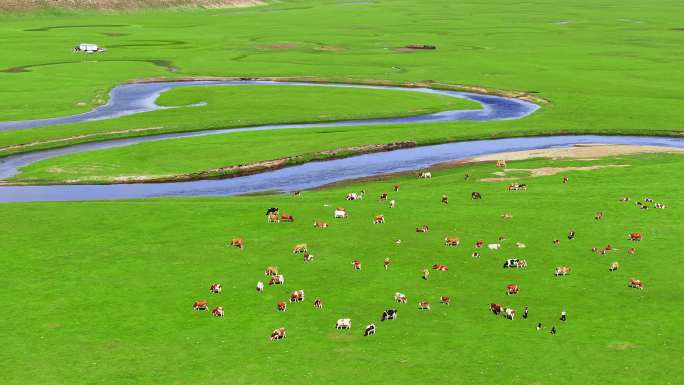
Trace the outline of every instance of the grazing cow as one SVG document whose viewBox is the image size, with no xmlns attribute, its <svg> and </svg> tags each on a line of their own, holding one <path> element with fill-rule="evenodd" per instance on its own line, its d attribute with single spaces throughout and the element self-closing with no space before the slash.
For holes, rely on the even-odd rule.
<svg viewBox="0 0 684 385">
<path fill-rule="evenodd" d="M 367 325 L 364 331 L 364 336 L 368 336 L 373 335 L 375 334 L 376 328 L 375 324 L 370 324 L 368 325 Z"/>
<path fill-rule="evenodd" d="M 441 304 L 450 305 L 450 297 L 448 296 L 440 296 L 440 302 Z"/>
<path fill-rule="evenodd" d="M 336 322 L 336 329 L 340 330 L 341 329 L 350 329 L 351 327 L 351 319 L 347 318 L 342 318 L 344 319 L 338 319 Z"/>
<path fill-rule="evenodd" d="M 650 203 L 654 202 L 653 199 L 649 198 L 644 198 L 644 202 Z"/>
<path fill-rule="evenodd" d="M 361 200 L 363 197 L 363 195 L 352 192 L 353 193 L 348 193 L 345 199 L 351 201 L 357 200 Z"/>
<path fill-rule="evenodd" d="M 429 232 L 429 226 L 426 224 L 425 224 L 420 227 L 416 228 L 416 232 L 419 233 L 425 233 Z"/>
<path fill-rule="evenodd" d="M 446 195 L 442 195 L 441 199 L 441 203 L 446 204 L 448 204 L 448 196 Z"/>
<path fill-rule="evenodd" d="M 464 180 L 467 181 L 470 179 L 470 175 L 469 173 L 465 173 L 464 176 Z"/>
<path fill-rule="evenodd" d="M 526 248 L 526 244 L 520 242 L 516 242 L 516 247 L 521 248 Z"/>
<path fill-rule="evenodd" d="M 394 300 L 397 302 L 402 303 L 407 303 L 407 298 L 405 294 L 398 292 L 396 292 L 394 296 Z"/>
<path fill-rule="evenodd" d="M 381 317 L 381 321 L 391 320 L 395 320 L 398 312 L 397 309 L 387 309 L 382 313 Z"/>
<path fill-rule="evenodd" d="M 563 177 L 563 182 L 564 184 L 568 183 L 569 179 L 568 177 Z"/>
<path fill-rule="evenodd" d="M 628 253 L 631 254 L 635 254 L 636 250 L 634 247 L 630 247 L 628 250 Z"/>
<path fill-rule="evenodd" d="M 422 301 L 418 303 L 418 309 L 421 310 L 431 310 L 430 303 L 426 301 Z"/>
<path fill-rule="evenodd" d="M 224 315 L 224 308 L 220 306 L 213 309 L 212 309 L 211 313 L 216 317 L 223 317 Z"/>
<path fill-rule="evenodd" d="M 633 288 L 642 289 L 643 289 L 643 284 L 639 279 L 631 278 L 630 277 L 628 286 Z"/>
<path fill-rule="evenodd" d="M 499 315 L 501 312 L 501 306 L 500 304 L 492 303 L 490 305 L 490 309 L 494 315 Z"/>
<path fill-rule="evenodd" d="M 229 245 L 232 247 L 237 247 L 235 248 L 243 249 L 244 247 L 244 243 L 243 239 L 239 238 L 232 238 Z"/>
<path fill-rule="evenodd" d="M 278 214 L 279 212 L 279 208 L 273 207 L 272 207 L 268 209 L 267 210 L 265 215 L 268 216 L 272 214 Z"/>
<path fill-rule="evenodd" d="M 480 253 L 478 252 L 473 252 L 471 255 L 471 257 L 475 258 L 479 258 L 480 257 Z"/>
<path fill-rule="evenodd" d="M 383 215 L 376 215 L 373 220 L 372 223 L 375 224 L 380 224 L 385 223 L 385 219 Z"/>
<path fill-rule="evenodd" d="M 264 272 L 265 275 L 268 276 L 278 275 L 278 272 L 279 270 L 277 266 L 270 266 L 266 268 Z"/>
<path fill-rule="evenodd" d="M 292 215 L 286 214 L 282 214 L 280 218 L 281 221 L 284 222 L 294 222 L 294 218 Z"/>
<path fill-rule="evenodd" d="M 507 219 L 512 219 L 513 217 L 514 216 L 510 213 L 505 213 L 501 215 L 501 218 L 506 220 Z"/>
<path fill-rule="evenodd" d="M 384 192 L 379 196 L 379 200 L 382 202 L 385 202 L 388 198 L 388 192 Z"/>
<path fill-rule="evenodd" d="M 304 299 L 304 291 L 302 290 L 296 290 L 291 293 L 289 301 L 292 302 L 302 302 Z"/>
<path fill-rule="evenodd" d="M 287 303 L 283 301 L 277 303 L 277 310 L 281 312 L 285 312 L 287 308 Z"/>
<path fill-rule="evenodd" d="M 527 261 L 523 259 L 508 259 L 503 263 L 503 268 L 526 268 L 527 266 Z"/>
<path fill-rule="evenodd" d="M 573 230 L 571 230 L 569 231 L 567 236 L 568 240 L 571 240 L 575 238 L 576 232 Z"/>
<path fill-rule="evenodd" d="M 558 245 L 560 244 L 560 240 L 558 239 L 554 239 L 553 242 L 554 245 Z"/>
<path fill-rule="evenodd" d="M 347 213 L 346 209 L 339 207 L 334 211 L 334 218 L 347 218 Z"/>
<path fill-rule="evenodd" d="M 660 203 L 656 203 L 654 207 L 657 209 L 664 209 L 666 208 L 665 204 Z"/>
<path fill-rule="evenodd" d="M 600 220 L 604 218 L 604 212 L 602 211 L 597 211 L 595 214 L 595 220 Z"/>
<path fill-rule="evenodd" d="M 488 244 L 488 248 L 491 250 L 499 250 L 501 246 L 501 244 L 500 243 L 497 243 L 493 244 Z"/>
<path fill-rule="evenodd" d="M 392 209 L 396 207 L 396 203 L 395 200 L 391 200 L 389 203 L 389 208 Z"/>
<path fill-rule="evenodd" d="M 506 161 L 504 160 L 497 160 L 496 163 L 496 167 L 501 167 L 505 168 L 506 166 Z"/>
<path fill-rule="evenodd" d="M 221 293 L 222 289 L 221 285 L 219 283 L 215 283 L 210 286 L 210 293 L 217 293 L 215 294 Z"/>
<path fill-rule="evenodd" d="M 304 262 L 308 262 L 313 261 L 314 257 L 313 255 L 308 253 L 309 252 L 305 252 L 303 255 L 303 258 Z"/>
<path fill-rule="evenodd" d="M 630 233 L 629 236 L 629 240 L 634 241 L 641 241 L 642 237 L 642 236 L 640 233 L 636 232 L 634 233 Z"/>
<path fill-rule="evenodd" d="M 506 286 L 506 294 L 509 295 L 513 295 L 518 293 L 519 291 L 519 286 L 516 284 L 510 284 Z"/>
<path fill-rule="evenodd" d="M 482 199 L 482 196 L 480 192 L 472 192 L 471 195 L 471 199 L 475 200 L 476 199 Z"/>
<path fill-rule="evenodd" d="M 446 237 L 445 240 L 445 245 L 448 246 L 458 246 L 460 243 L 460 238 L 456 237 Z"/>
<path fill-rule="evenodd" d="M 564 276 L 570 273 L 571 272 L 571 268 L 566 266 L 559 266 L 555 268 L 554 273 L 557 276 Z"/>
<path fill-rule="evenodd" d="M 262 281 L 258 281 L 256 287 L 257 292 L 263 292 L 264 288 L 264 283 Z"/>
<path fill-rule="evenodd" d="M 434 264 L 432 267 L 433 270 L 444 271 L 448 271 L 448 266 L 441 264 Z"/>
<path fill-rule="evenodd" d="M 315 228 L 327 228 L 328 226 L 328 224 L 326 222 L 322 222 L 314 221 L 313 226 Z"/>
<path fill-rule="evenodd" d="M 624 197 L 619 200 L 622 202 L 629 202 L 630 200 L 630 198 L 628 197 Z"/>
<path fill-rule="evenodd" d="M 618 262 L 616 261 L 617 262 L 612 262 L 609 268 L 609 271 L 613 272 L 618 270 L 620 266 Z"/>
<path fill-rule="evenodd" d="M 527 268 L 528 264 L 527 260 L 525 259 L 520 259 L 518 262 L 518 268 Z"/>
<path fill-rule="evenodd" d="M 293 253 L 305 253 L 308 251 L 308 247 L 307 244 L 296 244 L 293 249 Z"/>
<path fill-rule="evenodd" d="M 389 266 L 390 266 L 391 262 L 390 258 L 385 258 L 383 262 L 384 268 L 386 270 L 388 270 Z"/>
<path fill-rule="evenodd" d="M 505 318 L 510 320 L 514 320 L 515 314 L 515 310 L 511 308 L 505 308 L 503 312 L 504 319 Z"/>
<path fill-rule="evenodd" d="M 401 240 L 400 239 L 396 239 L 394 242 L 395 245 L 399 245 L 401 244 Z"/>
<path fill-rule="evenodd" d="M 397 192 L 399 191 L 400 187 L 400 185 L 399 184 L 395 184 L 394 187 L 394 191 Z"/>
<path fill-rule="evenodd" d="M 208 309 L 208 301 L 206 300 L 198 300 L 193 303 L 193 309 L 199 311 L 204 311 Z"/>
<path fill-rule="evenodd" d="M 301 191 L 295 191 L 294 190 L 293 195 L 295 198 L 300 197 L 301 197 Z"/>
<path fill-rule="evenodd" d="M 362 266 L 360 261 L 358 260 L 353 260 L 352 263 L 354 270 L 361 270 Z"/>
<path fill-rule="evenodd" d="M 419 178 L 424 179 L 431 179 L 432 175 L 431 172 L 422 172 L 419 174 Z"/>
<path fill-rule="evenodd" d="M 286 329 L 281 327 L 282 328 L 275 329 L 272 333 L 270 339 L 271 340 L 278 340 L 282 339 L 286 337 Z"/>
<path fill-rule="evenodd" d="M 428 280 L 429 278 L 429 274 L 430 276 L 429 270 L 425 269 L 424 269 L 422 273 L 422 277 L 424 280 Z"/>
<path fill-rule="evenodd" d="M 267 218 L 268 223 L 280 223 L 280 216 L 276 213 L 271 213 L 273 214 L 269 214 Z"/>
<path fill-rule="evenodd" d="M 317 309 L 321 309 L 323 308 L 323 304 L 320 298 L 316 298 L 313 304 L 314 308 Z"/>
<path fill-rule="evenodd" d="M 272 276 L 271 277 L 269 281 L 269 285 L 285 284 L 284 283 L 284 276 L 281 274 Z"/>
</svg>

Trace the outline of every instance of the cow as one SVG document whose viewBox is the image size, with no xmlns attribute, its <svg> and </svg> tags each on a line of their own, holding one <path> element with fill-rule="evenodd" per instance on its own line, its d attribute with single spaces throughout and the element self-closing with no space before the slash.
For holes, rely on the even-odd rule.
<svg viewBox="0 0 684 385">
<path fill-rule="evenodd" d="M 423 224 L 421 227 L 417 227 L 416 230 L 417 233 L 425 233 L 429 232 L 429 226 L 427 224 Z"/>
<path fill-rule="evenodd" d="M 569 182 L 569 178 L 567 177 L 563 177 L 563 183 L 565 184 Z"/>
<path fill-rule="evenodd" d="M 527 266 L 527 261 L 523 259 L 508 259 L 503 263 L 503 268 L 526 268 Z"/>
<path fill-rule="evenodd" d="M 272 275 L 269 281 L 269 285 L 270 285 L 284 284 L 284 276 L 281 274 L 277 275 Z"/>
<path fill-rule="evenodd" d="M 197 311 L 204 311 L 208 309 L 208 301 L 206 300 L 198 300 L 193 303 L 193 309 Z"/>
<path fill-rule="evenodd" d="M 630 277 L 628 286 L 633 288 L 642 289 L 643 289 L 643 284 L 639 279 L 631 278 Z"/>
<path fill-rule="evenodd" d="M 482 199 L 482 196 L 480 192 L 472 192 L 471 195 L 471 199 L 475 200 L 476 199 Z"/>
<path fill-rule="evenodd" d="M 276 213 L 271 213 L 273 214 L 269 214 L 267 218 L 268 223 L 280 223 L 280 216 Z"/>
<path fill-rule="evenodd" d="M 654 207 L 657 209 L 665 209 L 666 207 L 666 205 L 661 203 L 656 203 Z"/>
<path fill-rule="evenodd" d="M 301 197 L 301 191 L 294 191 L 293 194 L 294 197 L 296 198 Z"/>
<path fill-rule="evenodd" d="M 219 283 L 215 283 L 210 286 L 210 293 L 214 293 L 216 294 L 221 293 L 222 289 L 221 285 Z"/>
<path fill-rule="evenodd" d="M 357 200 L 361 200 L 363 197 L 363 195 L 352 192 L 353 193 L 348 193 L 345 199 L 351 201 Z"/>
<path fill-rule="evenodd" d="M 476 258 L 480 258 L 480 253 L 478 252 L 473 252 L 471 255 L 471 257 Z"/>
<path fill-rule="evenodd" d="M 224 308 L 220 306 L 213 309 L 212 309 L 211 313 L 216 317 L 223 317 L 224 315 Z"/>
<path fill-rule="evenodd" d="M 303 258 L 304 262 L 310 262 L 314 260 L 314 256 L 313 255 L 308 253 L 309 252 L 305 252 L 303 255 Z"/>
<path fill-rule="evenodd" d="M 374 216 L 372 223 L 375 224 L 380 224 L 385 223 L 385 219 L 383 215 L 378 215 Z"/>
<path fill-rule="evenodd" d="M 628 250 L 629 255 L 630 254 L 634 254 L 636 253 L 636 249 L 634 247 L 630 247 Z"/>
<path fill-rule="evenodd" d="M 402 239 L 396 239 L 394 242 L 394 244 L 398 246 L 399 245 L 400 245 L 402 241 L 400 240 Z"/>
<path fill-rule="evenodd" d="M 490 305 L 490 309 L 494 315 L 499 315 L 501 312 L 501 306 L 500 304 L 492 303 Z"/>
<path fill-rule="evenodd" d="M 263 292 L 264 288 L 264 283 L 262 281 L 258 281 L 256 287 L 257 292 Z"/>
<path fill-rule="evenodd" d="M 496 243 L 492 244 L 488 244 L 488 248 L 491 250 L 499 250 L 501 246 L 501 244 L 499 243 Z"/>
<path fill-rule="evenodd" d="M 394 187 L 394 192 L 398 192 L 400 190 L 400 186 L 399 184 L 395 184 Z"/>
<path fill-rule="evenodd" d="M 389 208 L 392 209 L 396 207 L 396 202 L 393 198 L 393 200 L 390 200 L 389 204 Z"/>
<path fill-rule="evenodd" d="M 265 214 L 267 216 L 268 216 L 272 214 L 278 214 L 279 212 L 279 208 L 273 207 L 272 207 L 268 209 L 267 210 Z"/>
<path fill-rule="evenodd" d="M 291 293 L 289 301 L 292 302 L 300 302 L 304 300 L 304 291 L 302 290 L 296 290 Z"/>
<path fill-rule="evenodd" d="M 424 280 L 428 280 L 429 278 L 429 274 L 430 276 L 429 270 L 425 269 L 424 269 L 422 273 L 422 277 Z"/>
<path fill-rule="evenodd" d="M 520 242 L 516 242 L 516 247 L 521 248 L 526 248 L 526 244 Z"/>
<path fill-rule="evenodd" d="M 390 258 L 386 257 L 388 258 L 385 258 L 383 262 L 384 268 L 386 270 L 388 270 L 389 266 L 390 266 L 391 262 Z"/>
<path fill-rule="evenodd" d="M 387 201 L 388 197 L 388 192 L 383 192 L 379 197 L 379 201 L 383 202 Z"/>
<path fill-rule="evenodd" d="M 519 291 L 519 286 L 516 284 L 510 284 L 506 286 L 506 294 L 509 295 L 514 295 L 518 293 Z"/>
<path fill-rule="evenodd" d="M 265 269 L 264 273 L 266 276 L 270 276 L 277 275 L 279 270 L 277 266 L 269 266 Z"/>
<path fill-rule="evenodd" d="M 557 276 L 564 276 L 570 273 L 571 272 L 571 268 L 566 266 L 559 266 L 555 268 L 554 273 Z"/>
<path fill-rule="evenodd" d="M 597 211 L 595 214 L 595 215 L 594 219 L 596 220 L 600 220 L 604 218 L 604 212 L 602 211 Z"/>
<path fill-rule="evenodd" d="M 354 270 L 361 270 L 361 268 L 362 266 L 360 261 L 358 260 L 353 260 L 352 263 Z"/>
<path fill-rule="evenodd" d="M 307 244 L 298 244 L 293 247 L 293 252 L 294 254 L 301 253 L 306 253 L 308 250 Z"/>
<path fill-rule="evenodd" d="M 632 241 L 641 241 L 642 237 L 642 236 L 640 233 L 636 232 L 634 233 L 630 233 L 628 239 Z"/>
<path fill-rule="evenodd" d="M 575 238 L 576 232 L 574 230 L 570 230 L 568 233 L 567 238 L 569 240 L 571 240 Z"/>
<path fill-rule="evenodd" d="M 376 328 L 375 324 L 370 324 L 368 325 L 367 325 L 364 331 L 364 336 L 368 336 L 373 335 L 375 334 Z"/>
<path fill-rule="evenodd" d="M 244 247 L 244 243 L 243 239 L 239 238 L 234 238 L 230 240 L 229 246 L 234 247 L 241 249 L 245 248 Z"/>
<path fill-rule="evenodd" d="M 514 216 L 510 213 L 505 213 L 501 215 L 501 218 L 505 220 L 510 219 L 514 218 L 512 217 Z"/>
<path fill-rule="evenodd" d="M 430 304 L 429 302 L 425 301 L 420 301 L 418 304 L 418 309 L 421 310 L 429 310 L 431 309 Z"/>
<path fill-rule="evenodd" d="M 450 297 L 448 296 L 440 296 L 440 302 L 441 304 L 450 305 Z"/>
<path fill-rule="evenodd" d="M 560 244 L 560 240 L 558 239 L 554 239 L 553 242 L 554 245 L 558 245 Z"/>
<path fill-rule="evenodd" d="M 280 312 L 285 312 L 287 308 L 287 303 L 283 301 L 277 303 L 277 310 Z"/>
<path fill-rule="evenodd" d="M 313 304 L 314 308 L 317 309 L 321 309 L 323 308 L 323 304 L 320 298 L 316 298 Z"/>
<path fill-rule="evenodd" d="M 347 218 L 347 213 L 346 209 L 339 207 L 334 211 L 334 218 Z"/>
<path fill-rule="evenodd" d="M 444 271 L 448 271 L 448 266 L 441 264 L 434 264 L 432 267 L 433 270 Z"/>
<path fill-rule="evenodd" d="M 350 329 L 351 327 L 351 319 L 347 318 L 342 318 L 344 319 L 338 319 L 336 322 L 336 329 L 340 330 L 341 329 Z"/>
<path fill-rule="evenodd" d="M 503 314 L 504 318 L 511 320 L 514 320 L 515 314 L 515 310 L 511 308 L 506 308 L 503 310 Z"/>
<path fill-rule="evenodd" d="M 446 237 L 445 240 L 445 245 L 448 246 L 458 246 L 460 243 L 460 238 L 456 237 Z"/>
<path fill-rule="evenodd" d="M 470 175 L 469 173 L 465 173 L 464 176 L 464 180 L 467 181 L 470 179 Z"/>
<path fill-rule="evenodd" d="M 644 198 L 644 202 L 650 203 L 654 202 L 653 199 L 649 198 Z"/>
<path fill-rule="evenodd" d="M 419 178 L 424 179 L 431 179 L 432 175 L 431 172 L 422 172 L 419 174 Z"/>
<path fill-rule="evenodd" d="M 442 195 L 441 199 L 441 203 L 446 204 L 450 203 L 448 201 L 448 196 L 446 195 Z"/>
<path fill-rule="evenodd" d="M 407 303 L 407 298 L 405 294 L 398 292 L 396 292 L 394 296 L 394 300 L 397 302 L 402 303 Z"/>
<path fill-rule="evenodd" d="M 628 197 L 624 197 L 619 200 L 622 202 L 629 202 L 630 200 L 630 198 Z"/>
<path fill-rule="evenodd" d="M 286 214 L 282 214 L 280 218 L 281 221 L 284 222 L 294 222 L 294 218 L 292 215 Z"/>
<path fill-rule="evenodd" d="M 327 228 L 328 226 L 328 224 L 324 222 L 322 222 L 314 221 L 313 226 L 315 228 Z"/>
<path fill-rule="evenodd" d="M 528 264 L 527 260 L 525 259 L 520 259 L 518 262 L 518 268 L 527 268 Z"/>
<path fill-rule="evenodd" d="M 616 261 L 617 262 L 612 262 L 609 268 L 609 271 L 613 272 L 618 270 L 620 266 L 618 262 Z"/>
<path fill-rule="evenodd" d="M 388 320 L 395 320 L 398 312 L 397 309 L 387 309 L 382 313 L 381 318 L 381 322 Z"/>
<path fill-rule="evenodd" d="M 282 339 L 286 337 L 286 329 L 281 327 L 282 328 L 275 329 L 271 334 L 270 340 L 278 340 Z"/>
<path fill-rule="evenodd" d="M 496 167 L 501 167 L 505 168 L 506 166 L 506 161 L 504 160 L 497 160 L 496 163 Z"/>
</svg>

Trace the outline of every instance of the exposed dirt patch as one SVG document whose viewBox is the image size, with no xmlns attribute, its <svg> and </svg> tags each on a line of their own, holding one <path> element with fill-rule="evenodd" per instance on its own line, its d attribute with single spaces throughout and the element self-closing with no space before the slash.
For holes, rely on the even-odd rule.
<svg viewBox="0 0 684 385">
<path fill-rule="evenodd" d="M 111 62 L 143 62 L 152 64 L 166 69 L 170 72 L 176 72 L 177 69 L 170 60 L 139 60 L 133 59 L 129 60 L 123 59 L 111 59 L 109 60 L 92 60 L 92 62 L 98 62 L 102 63 Z M 19 73 L 30 72 L 34 68 L 65 64 L 79 64 L 83 61 L 69 61 L 65 62 L 57 62 L 37 64 L 33 64 L 2 69 L 0 69 L 0 72 L 9 73 Z"/>
<path fill-rule="evenodd" d="M 320 51 L 335 52 L 341 52 L 348 51 L 348 48 L 335 46 L 330 46 L 324 45 L 319 47 L 316 49 Z"/>
<path fill-rule="evenodd" d="M 639 346 L 635 344 L 630 342 L 614 342 L 607 345 L 609 349 L 624 351 L 625 350 L 635 349 Z"/>
<path fill-rule="evenodd" d="M 587 144 L 585 145 L 577 145 L 573 147 L 561 148 L 553 148 L 523 151 L 493 154 L 478 156 L 468 160 L 472 162 L 477 162 L 503 160 L 522 160 L 536 158 L 550 158 L 554 159 L 571 158 L 597 158 L 622 155 L 629 155 L 653 153 L 684 153 L 684 149 L 658 146 L 619 145 Z"/>
<path fill-rule="evenodd" d="M 85 9 L 108 10 L 147 8 L 193 7 L 213 8 L 246 7 L 264 4 L 264 2 L 257 0 L 5 0 L 0 2 L 0 10 L 9 11 L 21 11 L 46 8 L 52 8 L 57 7 L 71 9 Z"/>
<path fill-rule="evenodd" d="M 572 167 L 546 167 L 531 169 L 507 169 L 507 171 L 514 171 L 527 172 L 533 177 L 537 177 L 554 175 L 562 172 L 569 171 L 587 171 L 605 168 L 624 167 L 629 167 L 629 165 L 621 164 L 623 165 L 596 165 L 592 166 Z"/>
<path fill-rule="evenodd" d="M 479 179 L 479 181 L 484 182 L 493 182 L 510 181 L 517 180 L 520 178 L 512 177 L 494 177 L 490 178 L 485 178 Z"/>
<path fill-rule="evenodd" d="M 258 45 L 257 48 L 262 49 L 272 49 L 281 50 L 294 49 L 299 47 L 299 45 L 291 43 L 276 43 L 278 44 Z"/>
<path fill-rule="evenodd" d="M 401 47 L 395 48 L 394 47 L 394 51 L 403 52 L 423 51 L 424 50 L 436 50 L 437 47 L 433 45 L 423 44 L 412 44 Z"/>
</svg>

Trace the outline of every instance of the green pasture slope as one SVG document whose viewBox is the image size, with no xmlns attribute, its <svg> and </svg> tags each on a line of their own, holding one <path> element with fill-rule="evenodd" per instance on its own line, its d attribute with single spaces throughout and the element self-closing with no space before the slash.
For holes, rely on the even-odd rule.
<svg viewBox="0 0 684 385">
<path fill-rule="evenodd" d="M 356 82 L 374 80 L 400 83 L 427 81 L 531 92 L 549 100 L 535 115 L 521 121 L 441 123 L 427 125 L 323 129 L 308 133 L 303 140 L 291 140 L 300 134 L 279 133 L 284 155 L 297 155 L 336 147 L 341 143 L 367 144 L 416 139 L 420 144 L 477 138 L 559 133 L 581 133 L 681 135 L 684 110 L 681 63 L 683 38 L 680 1 L 616 1 L 512 2 L 496 0 L 490 2 L 437 0 L 426 1 L 382 0 L 358 3 L 333 0 L 287 0 L 244 9 L 148 10 L 103 13 L 53 10 L 0 15 L 0 29 L 4 50 L 13 54 L 0 56 L 0 120 L 48 117 L 82 112 L 106 102 L 107 93 L 114 85 L 134 79 L 154 77 L 225 76 L 280 76 Z M 251 133 L 238 137 L 214 136 L 201 139 L 203 145 L 193 146 L 195 139 L 179 143 L 185 150 L 174 153 L 174 166 L 146 167 L 121 159 L 121 150 L 156 165 L 167 156 L 170 144 L 158 144 L 49 161 L 44 168 L 64 169 L 66 174 L 82 173 L 87 178 L 104 180 L 121 175 L 164 175 L 227 166 L 241 162 L 230 154 L 240 153 L 246 142 L 260 149 L 273 144 L 271 134 Z M 1 154 L 116 137 L 235 126 L 228 103 L 209 97 L 211 103 L 206 107 L 179 109 L 114 120 L 0 133 Z M 106 53 L 95 55 L 72 54 L 71 47 L 86 40 L 110 48 Z M 282 95 L 292 109 L 326 110 L 329 106 L 304 97 L 302 101 Z M 402 53 L 394 49 L 409 44 L 435 44 L 438 49 Z M 265 110 L 251 122 L 266 120 L 270 111 L 257 102 L 246 110 Z M 186 95 L 188 100 L 201 100 L 215 92 L 198 88 L 196 96 Z M 412 108 L 393 100 L 400 112 L 392 110 L 391 114 L 412 112 Z M 37 169 L 35 178 L 57 179 L 62 178 Z M 369 104 L 369 110 L 383 116 L 386 109 Z M 271 159 L 273 154 L 264 151 L 256 160 Z M 101 170 L 100 163 L 111 164 L 114 170 Z M 217 112 L 211 120 L 202 117 L 209 111 Z M 10 146 L 37 142 L 43 144 L 19 147 Z M 318 114 L 306 115 L 306 119 L 317 119 Z"/>
<path fill-rule="evenodd" d="M 41 203 L 2 205 L 0 258 L 3 262 L 3 347 L 0 351 L 4 384 L 379 384 L 679 384 L 683 374 L 682 300 L 681 243 L 684 187 L 678 182 L 684 164 L 680 155 L 648 155 L 588 161 L 571 160 L 510 162 L 509 168 L 561 167 L 583 165 L 630 165 L 518 180 L 529 185 L 528 191 L 507 192 L 506 182 L 488 183 L 477 181 L 498 171 L 492 163 L 434 171 L 432 181 L 408 176 L 305 192 L 300 199 L 285 195 L 220 198 L 164 199 L 118 202 Z M 277 265 L 285 276 L 285 285 L 256 292 L 254 287 L 268 265 Z M 490 301 L 516 308 L 519 318 L 524 304 L 530 307 L 530 319 L 509 321 L 488 312 Z M 227 309 L 223 320 L 191 309 L 192 301 L 204 298 Z M 267 224 L 263 211 L 273 205 L 294 216 L 295 223 Z M 482 250 L 479 260 L 471 257 L 476 239 L 494 242 L 501 235 L 506 238 L 500 251 Z M 306 300 L 278 313 L 276 303 L 298 288 L 306 291 Z M 633 202 L 648 196 L 669 206 L 666 210 L 639 210 Z M 307 263 L 290 251 L 294 244 L 303 242 L 307 242 L 315 261 Z M 420 279 L 421 271 L 437 262 L 449 265 L 449 272 L 432 272 L 428 282 Z M 503 260 L 514 257 L 528 259 L 528 269 L 502 269 Z M 383 308 L 399 308 L 397 321 L 379 322 Z M 369 192 L 363 201 L 345 202 L 345 193 L 365 189 Z M 287 339 L 274 342 L 267 340 L 272 329 L 287 327 Z M 612 244 L 617 250 L 605 256 L 593 254 L 590 247 Z M 392 210 L 375 198 L 386 190 L 398 205 Z M 246 239 L 243 251 L 227 247 L 226 242 L 237 235 Z M 573 267 L 572 275 L 554 278 L 553 269 L 560 264 Z M 337 205 L 349 209 L 349 219 L 334 220 L 331 213 Z M 336 319 L 351 317 L 352 330 L 335 331 Z M 375 337 L 362 337 L 362 328 L 373 321 L 379 327 Z M 450 248 L 443 245 L 444 236 L 461 236 L 461 246 Z M 643 279 L 644 291 L 626 287 L 629 277 Z M 503 294 L 508 283 L 519 283 L 521 290 L 515 297 Z M 396 290 L 408 295 L 409 304 L 392 303 Z M 643 232 L 644 240 L 636 244 L 625 239 L 633 231 Z M 219 281 L 225 290 L 219 295 L 209 295 L 208 287 Z M 415 305 L 420 299 L 432 302 L 432 311 L 419 311 Z M 324 300 L 324 309 L 316 312 L 311 305 L 315 296 Z M 372 215 L 385 214 L 386 224 L 371 225 Z M 413 228 L 429 223 L 431 232 L 418 235 Z M 437 303 L 440 294 L 453 298 L 450 307 Z M 329 229 L 313 229 L 313 220 L 327 221 Z M 607 270 L 611 261 L 619 261 L 622 269 L 612 273 Z M 362 260 L 363 270 L 352 271 L 351 260 Z M 578 231 L 575 241 L 564 238 L 569 228 Z M 472 202 L 470 192 L 480 191 L 485 199 Z M 387 272 L 381 266 L 385 256 L 394 262 Z M 569 320 L 562 324 L 557 317 L 566 308 Z M 592 219 L 596 210 L 605 211 L 605 220 Z M 449 206 L 439 203 L 442 193 L 450 196 Z M 513 220 L 500 219 L 504 212 L 513 213 Z M 400 192 L 390 192 L 394 183 L 401 183 Z M 618 202 L 622 196 L 632 197 L 632 203 Z M 536 322 L 543 322 L 544 331 L 535 331 Z M 470 182 L 463 181 L 464 172 L 473 174 Z M 638 249 L 633 256 L 626 252 L 631 245 Z M 515 242 L 526 243 L 526 249 L 515 248 Z M 569 184 L 560 183 L 562 176 L 570 176 Z M 548 334 L 554 324 L 559 334 Z"/>
</svg>

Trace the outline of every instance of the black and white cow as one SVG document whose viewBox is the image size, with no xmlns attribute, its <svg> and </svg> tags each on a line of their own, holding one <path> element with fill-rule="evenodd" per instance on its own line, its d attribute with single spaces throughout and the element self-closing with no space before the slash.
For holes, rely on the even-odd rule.
<svg viewBox="0 0 684 385">
<path fill-rule="evenodd" d="M 369 336 L 375 334 L 376 328 L 375 324 L 371 324 L 367 325 L 364 332 L 364 336 Z"/>
<path fill-rule="evenodd" d="M 397 309 L 388 309 L 384 311 L 381 317 L 381 321 L 391 320 L 395 320 L 398 312 Z"/>
</svg>

